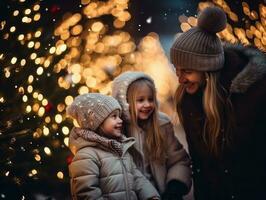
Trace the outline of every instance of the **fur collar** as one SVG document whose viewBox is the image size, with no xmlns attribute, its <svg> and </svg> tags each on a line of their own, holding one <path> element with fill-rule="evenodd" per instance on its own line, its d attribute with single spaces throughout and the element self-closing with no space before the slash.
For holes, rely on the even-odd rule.
<svg viewBox="0 0 266 200">
<path fill-rule="evenodd" d="M 230 87 L 230 93 L 245 93 L 251 85 L 260 80 L 264 77 L 266 76 L 266 57 L 265 53 L 259 51 L 253 48 L 245 47 L 241 45 L 234 45 L 226 44 L 225 47 L 225 51 L 227 50 L 236 52 L 239 56 L 241 60 L 243 56 L 247 59 L 247 63 L 233 79 L 232 79 Z"/>
</svg>

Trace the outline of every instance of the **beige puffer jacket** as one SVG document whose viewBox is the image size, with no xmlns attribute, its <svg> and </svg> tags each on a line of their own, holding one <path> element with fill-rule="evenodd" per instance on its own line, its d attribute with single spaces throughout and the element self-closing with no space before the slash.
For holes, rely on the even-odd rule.
<svg viewBox="0 0 266 200">
<path fill-rule="evenodd" d="M 85 199 L 92 200 L 102 200 L 106 199 L 119 200 L 146 200 L 152 197 L 159 197 L 158 193 L 151 183 L 143 176 L 139 170 L 137 170 L 132 158 L 128 152 L 128 149 L 135 143 L 134 138 L 129 138 L 123 137 L 120 144 L 122 145 L 112 149 L 110 145 L 111 140 L 100 136 L 90 131 L 85 130 L 88 138 L 80 137 L 79 131 L 83 131 L 85 129 L 73 128 L 70 135 L 69 146 L 71 150 L 75 155 L 69 167 L 70 180 L 72 197 L 75 200 Z"/>
<path fill-rule="evenodd" d="M 191 164 L 190 159 L 187 153 L 175 136 L 173 126 L 168 116 L 162 113 L 159 113 L 159 121 L 160 129 L 161 133 L 166 140 L 167 151 L 166 153 L 167 158 L 165 163 L 160 164 L 156 162 L 151 162 L 149 163 L 151 170 L 151 175 L 150 179 L 153 180 L 154 184 L 157 188 L 161 195 L 165 190 L 166 186 L 169 181 L 173 180 L 177 180 L 185 184 L 188 190 L 190 189 L 192 183 L 191 170 L 190 166 Z M 142 72 L 133 72 L 129 71 L 125 72 L 114 79 L 112 90 L 112 96 L 117 99 L 120 104 L 122 108 L 122 113 L 123 119 L 128 123 L 130 123 L 129 105 L 127 99 L 127 95 L 128 87 L 135 81 L 139 79 L 147 79 L 153 83 L 153 80 L 146 74 Z M 142 156 L 143 166 L 148 161 L 144 159 L 150 155 L 144 155 L 143 148 L 145 137 L 145 132 L 141 131 L 140 133 L 130 133 L 136 140 L 135 146 Z M 143 173 L 146 171 L 140 168 Z"/>
</svg>

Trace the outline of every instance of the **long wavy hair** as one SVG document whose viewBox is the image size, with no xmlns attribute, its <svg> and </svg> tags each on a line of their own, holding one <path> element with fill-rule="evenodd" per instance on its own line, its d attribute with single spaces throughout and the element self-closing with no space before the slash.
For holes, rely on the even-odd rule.
<svg viewBox="0 0 266 200">
<path fill-rule="evenodd" d="M 160 129 L 158 115 L 158 108 L 156 96 L 156 92 L 155 85 L 150 81 L 146 79 L 140 79 L 135 81 L 129 86 L 127 94 L 127 100 L 129 104 L 130 117 L 131 119 L 129 126 L 129 135 L 132 136 L 132 133 L 137 132 L 138 134 L 141 128 L 145 131 L 146 136 L 145 137 L 144 145 L 144 149 L 148 156 L 151 161 L 153 161 L 164 162 L 166 158 L 166 148 L 165 141 L 161 134 Z M 138 119 L 136 108 L 136 98 L 139 91 L 145 84 L 152 92 L 154 104 L 155 105 L 154 110 L 151 115 L 144 124 L 139 124 Z"/>
<path fill-rule="evenodd" d="M 227 92 L 221 85 L 219 82 L 219 78 L 220 72 L 206 72 L 204 73 L 206 81 L 205 86 L 203 90 L 202 104 L 205 116 L 205 120 L 203 130 L 203 138 L 208 147 L 209 152 L 216 156 L 220 154 L 225 146 L 230 146 L 232 134 L 233 130 L 235 126 L 233 110 L 232 104 Z M 183 124 L 183 119 L 181 107 L 183 97 L 185 93 L 185 87 L 181 84 L 177 89 L 175 94 L 176 110 L 177 111 L 180 123 Z"/>
</svg>

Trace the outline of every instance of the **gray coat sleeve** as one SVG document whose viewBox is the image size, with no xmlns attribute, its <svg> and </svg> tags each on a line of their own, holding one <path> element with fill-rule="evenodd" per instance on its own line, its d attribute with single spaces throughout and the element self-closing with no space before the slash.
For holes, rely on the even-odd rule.
<svg viewBox="0 0 266 200">
<path fill-rule="evenodd" d="M 155 188 L 151 183 L 137 168 L 133 161 L 132 160 L 133 166 L 133 170 L 135 185 L 135 190 L 137 194 L 139 199 L 142 200 L 146 200 L 152 197 L 157 197 L 159 198 L 160 196 L 156 189 Z"/>
<path fill-rule="evenodd" d="M 168 122 L 170 123 L 165 124 L 163 128 L 164 128 L 166 135 L 167 158 L 166 162 L 168 173 L 167 172 L 166 183 L 167 183 L 171 180 L 178 180 L 182 182 L 190 189 L 192 183 L 191 170 L 190 166 L 191 164 L 190 158 L 186 151 L 176 137 L 174 133 L 174 129 L 172 123 Z"/>
<path fill-rule="evenodd" d="M 83 152 L 77 152 L 72 162 L 69 166 L 69 172 L 71 180 L 70 182 L 71 186 L 71 190 L 72 198 L 76 200 L 103 200 L 102 193 L 102 192 L 99 186 L 99 167 L 96 159 L 92 156 L 89 154 Z"/>
</svg>

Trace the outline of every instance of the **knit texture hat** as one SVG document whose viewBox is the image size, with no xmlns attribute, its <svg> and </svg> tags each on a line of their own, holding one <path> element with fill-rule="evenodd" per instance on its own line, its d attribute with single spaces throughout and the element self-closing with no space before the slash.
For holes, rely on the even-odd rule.
<svg viewBox="0 0 266 200">
<path fill-rule="evenodd" d="M 170 50 L 170 58 L 175 67 L 177 67 L 177 65 L 179 69 L 187 69 L 199 71 L 216 71 L 222 68 L 224 64 L 224 51 L 220 40 L 215 33 L 222 31 L 226 26 L 226 15 L 223 10 L 217 7 L 208 7 L 202 11 L 198 18 L 198 25 L 195 27 L 179 35 L 176 39 Z"/>
<path fill-rule="evenodd" d="M 123 118 L 128 121 L 130 120 L 129 105 L 127 99 L 127 92 L 130 85 L 135 81 L 139 79 L 144 79 L 148 80 L 154 85 L 155 85 L 153 79 L 149 76 L 146 74 L 142 72 L 132 71 L 128 71 L 121 74 L 114 79 L 112 87 L 112 96 L 117 99 L 121 106 L 122 106 L 122 110 Z"/>
<path fill-rule="evenodd" d="M 90 93 L 86 94 L 80 95 L 76 97 L 71 105 L 67 107 L 67 114 L 69 115 L 76 120 L 81 128 L 88 129 L 94 131 L 100 126 L 103 122 L 113 111 L 117 109 L 121 111 L 121 107 L 118 102 L 117 100 L 112 97 L 97 93 Z"/>
</svg>

